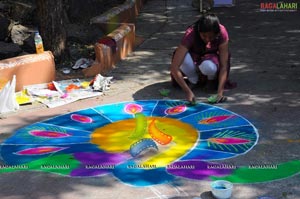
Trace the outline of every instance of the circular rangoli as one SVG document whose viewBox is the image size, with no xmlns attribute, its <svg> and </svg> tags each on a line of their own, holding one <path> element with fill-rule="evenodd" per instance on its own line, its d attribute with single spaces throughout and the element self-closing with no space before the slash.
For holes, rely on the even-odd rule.
<svg viewBox="0 0 300 199">
<path fill-rule="evenodd" d="M 235 168 L 219 168 L 223 165 L 218 164 L 218 160 L 235 157 L 251 150 L 258 140 L 258 134 L 256 129 L 248 120 L 230 111 L 214 106 L 202 103 L 192 106 L 187 105 L 185 101 L 173 100 L 148 100 L 146 101 L 136 101 L 102 105 L 70 113 L 32 124 L 18 130 L 14 135 L 3 142 L 0 149 L 0 157 L 6 165 L 6 172 L 18 170 L 34 170 L 50 172 L 73 177 L 103 176 L 108 174 L 125 183 L 136 186 L 145 186 L 170 182 L 177 177 L 198 180 L 229 175 Z"/>
</svg>

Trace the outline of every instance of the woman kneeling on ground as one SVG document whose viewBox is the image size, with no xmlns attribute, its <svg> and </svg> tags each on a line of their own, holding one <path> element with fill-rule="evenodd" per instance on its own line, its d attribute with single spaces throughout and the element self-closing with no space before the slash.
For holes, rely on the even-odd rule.
<svg viewBox="0 0 300 199">
<path fill-rule="evenodd" d="M 186 99 L 190 102 L 195 102 L 195 95 L 191 89 L 197 85 L 205 85 L 208 90 L 213 88 L 217 89 L 217 97 L 215 101 L 216 103 L 224 101 L 226 99 L 223 95 L 225 84 L 230 82 L 227 80 L 230 68 L 228 43 L 229 39 L 227 31 L 225 27 L 219 23 L 219 20 L 217 16 L 213 14 L 205 14 L 200 17 L 198 21 L 188 27 L 181 41 L 181 43 L 176 50 L 173 57 L 171 65 L 171 73 L 172 83 L 181 87 L 186 94 Z M 187 81 L 184 79 L 187 78 Z"/>
</svg>

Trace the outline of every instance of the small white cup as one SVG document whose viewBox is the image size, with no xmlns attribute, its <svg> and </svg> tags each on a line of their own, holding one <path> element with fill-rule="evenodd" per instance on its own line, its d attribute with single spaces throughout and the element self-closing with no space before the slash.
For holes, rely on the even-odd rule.
<svg viewBox="0 0 300 199">
<path fill-rule="evenodd" d="M 231 197 L 233 185 L 231 182 L 223 180 L 218 180 L 211 183 L 211 187 L 213 196 L 218 199 L 229 199 Z"/>
</svg>

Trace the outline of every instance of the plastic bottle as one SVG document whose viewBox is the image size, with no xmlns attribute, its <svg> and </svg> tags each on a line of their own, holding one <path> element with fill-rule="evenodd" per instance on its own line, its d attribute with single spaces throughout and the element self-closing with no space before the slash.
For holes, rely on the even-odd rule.
<svg viewBox="0 0 300 199">
<path fill-rule="evenodd" d="M 36 53 L 43 53 L 44 51 L 43 43 L 42 38 L 39 33 L 38 31 L 36 32 L 35 33 L 34 40 L 36 49 Z"/>
</svg>

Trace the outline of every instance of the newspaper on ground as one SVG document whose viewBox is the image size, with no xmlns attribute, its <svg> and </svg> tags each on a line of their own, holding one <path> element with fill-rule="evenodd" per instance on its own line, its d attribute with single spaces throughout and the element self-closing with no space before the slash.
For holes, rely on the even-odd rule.
<svg viewBox="0 0 300 199">
<path fill-rule="evenodd" d="M 49 83 L 32 85 L 25 87 L 27 94 L 35 100 L 40 102 L 46 105 L 47 107 L 52 108 L 75 102 L 75 101 L 87 98 L 99 96 L 103 94 L 103 92 L 95 91 L 91 86 L 85 86 L 90 84 L 84 80 L 76 79 L 72 79 L 70 80 L 54 81 L 50 83 L 53 87 L 49 86 Z"/>
</svg>

